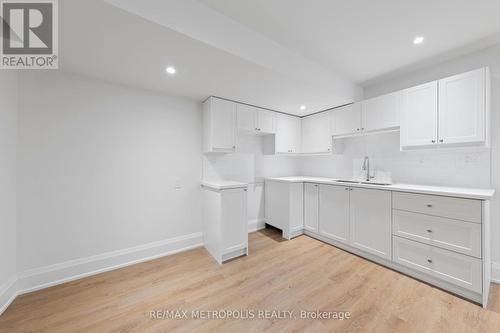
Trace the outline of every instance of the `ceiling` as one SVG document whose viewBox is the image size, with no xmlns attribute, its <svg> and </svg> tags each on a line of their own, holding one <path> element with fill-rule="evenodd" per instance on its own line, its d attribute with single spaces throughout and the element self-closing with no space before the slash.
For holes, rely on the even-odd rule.
<svg viewBox="0 0 500 333">
<path fill-rule="evenodd" d="M 351 83 L 304 59 L 273 43 L 264 47 L 258 45 L 263 42 L 257 38 L 251 43 L 247 41 L 252 48 L 262 53 L 243 57 L 229 47 L 221 48 L 127 12 L 100 0 L 66 0 L 59 2 L 59 28 L 60 68 L 64 71 L 139 88 L 162 92 L 172 95 L 185 97 L 201 101 L 212 95 L 222 97 L 292 114 L 301 115 L 347 103 L 361 96 L 361 89 Z M 169 65 L 174 66 L 178 72 L 172 76 L 165 74 L 165 68 Z M 131 1 L 144 6 L 145 1 Z M 307 110 L 300 110 L 300 105 L 307 105 Z M 236 51 L 241 52 L 241 46 L 237 45 Z M 178 0 L 184 4 L 189 0 Z M 158 3 L 175 2 L 166 0 Z M 207 7 L 194 1 L 202 8 Z M 291 59 L 289 64 L 283 59 Z M 306 68 L 310 71 L 300 71 Z"/>
<path fill-rule="evenodd" d="M 434 62 L 500 42 L 500 22 L 497 18 L 500 7 L 500 1 L 442 0 L 438 1 L 366 0 L 251 0 L 66 0 L 59 2 L 60 66 L 62 70 L 129 86 L 181 96 L 201 101 L 211 95 L 218 96 L 297 115 L 308 114 L 357 100 L 362 97 L 362 86 L 373 84 L 392 74 L 404 71 L 427 62 Z M 421 46 L 412 45 L 413 36 L 421 34 L 427 38 Z M 167 65 L 175 66 L 177 73 L 172 76 L 165 74 Z M 301 105 L 307 105 L 306 110 L 299 110 Z"/>
<path fill-rule="evenodd" d="M 400 0 L 270 0 L 198 0 L 201 2 L 276 41 L 283 45 L 361 85 L 365 85 L 389 73 L 444 53 L 451 57 L 450 51 L 462 52 L 500 42 L 500 0 L 420 0 L 416 1 Z M 419 35 L 425 36 L 424 44 L 417 46 L 412 44 L 413 38 Z"/>
</svg>

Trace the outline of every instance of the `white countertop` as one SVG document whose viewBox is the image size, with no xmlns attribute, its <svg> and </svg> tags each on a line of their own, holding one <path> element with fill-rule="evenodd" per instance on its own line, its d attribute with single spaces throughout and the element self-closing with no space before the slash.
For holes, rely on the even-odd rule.
<svg viewBox="0 0 500 333">
<path fill-rule="evenodd" d="M 332 178 L 316 177 L 307 177 L 297 176 L 295 177 L 278 177 L 266 178 L 266 181 L 276 181 L 294 183 L 300 183 L 304 182 L 337 185 L 352 187 L 368 188 L 377 189 L 381 189 L 402 192 L 410 192 L 414 193 L 438 195 L 473 199 L 488 200 L 492 198 L 495 193 L 494 189 L 459 188 L 457 187 L 437 186 L 421 185 L 397 183 L 390 185 L 374 185 L 370 184 L 348 183 L 339 182 Z"/>
<path fill-rule="evenodd" d="M 238 188 L 246 188 L 248 187 L 248 183 L 236 182 L 237 181 L 216 180 L 202 180 L 201 184 L 206 187 L 217 190 L 231 189 Z"/>
</svg>

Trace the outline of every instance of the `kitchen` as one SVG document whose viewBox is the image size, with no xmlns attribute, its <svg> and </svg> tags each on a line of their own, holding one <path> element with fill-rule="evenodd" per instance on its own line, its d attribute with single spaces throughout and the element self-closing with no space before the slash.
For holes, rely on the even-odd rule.
<svg viewBox="0 0 500 333">
<path fill-rule="evenodd" d="M 370 169 L 370 159 L 366 155 L 360 169 L 347 179 L 334 179 L 315 177 L 273 177 L 265 179 L 265 223 L 282 230 L 283 238 L 290 240 L 304 234 L 418 278 L 487 306 L 491 280 L 490 237 L 490 203 L 495 191 L 491 189 L 460 188 L 393 183 L 389 173 Z M 490 145 L 490 73 L 488 68 L 482 68 L 435 81 L 301 118 L 295 118 L 226 100 L 211 97 L 204 103 L 205 153 L 236 153 L 238 133 L 254 132 L 258 135 L 268 134 L 263 145 L 274 143 L 274 154 L 342 154 L 338 140 L 352 136 L 370 136 L 393 131 L 399 132 L 401 151 L 420 149 L 439 149 L 474 146 L 487 151 Z M 248 255 L 248 243 L 239 239 L 224 246 L 218 258 L 219 262 L 239 256 L 243 247 Z M 229 191 L 246 193 L 248 184 L 236 183 L 215 189 L 228 196 Z M 222 220 L 222 230 L 234 225 L 235 217 Z M 242 216 L 246 216 L 245 196 L 240 198 Z M 214 189 L 209 183 L 203 183 L 211 193 Z M 247 228 L 242 228 L 239 234 L 247 235 Z M 207 217 L 205 223 L 212 224 L 212 219 Z M 243 217 L 241 225 L 246 225 L 247 218 Z M 226 241 L 232 237 L 229 231 L 226 236 Z"/>
<path fill-rule="evenodd" d="M 2 167 L 0 176 L 0 332 L 211 331 L 431 331 L 496 332 L 500 324 L 500 241 L 499 152 L 500 51 L 497 3 L 485 1 L 483 5 L 448 1 L 405 4 L 391 0 L 384 4 L 297 1 L 147 0 L 140 5 L 128 0 L 47 1 L 58 10 L 59 69 L 0 70 L 0 144 Z M 95 24 L 83 30 L 90 15 Z"/>
</svg>

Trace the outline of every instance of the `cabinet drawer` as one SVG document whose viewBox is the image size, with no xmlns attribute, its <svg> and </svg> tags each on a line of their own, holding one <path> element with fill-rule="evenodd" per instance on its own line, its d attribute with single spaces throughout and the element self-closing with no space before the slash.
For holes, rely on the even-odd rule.
<svg viewBox="0 0 500 333">
<path fill-rule="evenodd" d="M 393 192 L 393 208 L 396 209 L 419 213 L 456 219 L 478 223 L 481 223 L 481 201 L 479 200 L 458 198 L 439 196 L 397 192 Z"/>
<path fill-rule="evenodd" d="M 398 210 L 393 210 L 393 233 L 398 236 L 414 240 L 476 257 L 481 259 L 481 224 L 468 222 L 416 213 Z"/>
<path fill-rule="evenodd" d="M 475 258 L 461 254 L 395 236 L 393 236 L 393 251 L 394 261 L 399 264 L 427 274 L 472 291 L 482 293 L 481 268 L 481 259 Z"/>
</svg>

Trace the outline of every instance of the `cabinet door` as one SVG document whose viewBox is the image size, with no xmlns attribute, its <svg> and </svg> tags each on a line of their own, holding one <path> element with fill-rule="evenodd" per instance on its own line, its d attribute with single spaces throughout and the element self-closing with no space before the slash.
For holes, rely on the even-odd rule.
<svg viewBox="0 0 500 333">
<path fill-rule="evenodd" d="M 324 236 L 337 241 L 345 243 L 348 243 L 349 239 L 349 188 L 340 186 L 328 185 L 319 185 L 319 233 Z"/>
<path fill-rule="evenodd" d="M 290 147 L 291 153 L 300 153 L 301 151 L 301 118 L 295 117 L 290 117 L 289 121 L 290 123 L 290 138 L 289 136 L 290 143 Z"/>
<path fill-rule="evenodd" d="M 216 98 L 212 98 L 211 105 L 211 111 L 212 117 L 211 121 L 212 129 L 211 133 L 213 149 L 224 150 L 234 150 L 236 147 L 236 135 L 235 131 L 236 123 L 236 103 Z"/>
<path fill-rule="evenodd" d="M 281 114 L 276 116 L 276 124 L 275 147 L 275 153 L 290 153 L 291 151 L 290 139 L 291 135 L 291 131 L 289 117 L 285 115 Z"/>
<path fill-rule="evenodd" d="M 391 193 L 390 191 L 355 188 L 351 188 L 350 195 L 350 227 L 351 245 L 355 247 L 370 253 L 387 259 L 391 259 Z"/>
<path fill-rule="evenodd" d="M 221 191 L 222 200 L 221 223 L 221 247 L 222 253 L 236 250 L 247 247 L 248 241 L 247 198 L 247 189 L 238 188 L 240 189 L 227 189 Z"/>
<path fill-rule="evenodd" d="M 396 128 L 400 126 L 399 118 L 400 102 L 400 92 L 397 92 L 362 101 L 362 130 L 367 131 L 372 131 Z"/>
<path fill-rule="evenodd" d="M 250 106 L 242 104 L 237 104 L 237 126 L 238 130 L 246 132 L 255 132 L 257 128 L 256 125 L 256 114 L 257 112 L 255 107 Z"/>
<path fill-rule="evenodd" d="M 339 108 L 332 111 L 333 119 L 333 127 L 332 129 L 333 135 L 344 135 L 357 133 L 361 131 L 361 103 L 355 103 L 350 105 Z"/>
<path fill-rule="evenodd" d="M 257 127 L 259 132 L 266 133 L 275 133 L 274 118 L 274 113 L 270 111 L 262 110 L 258 110 L 257 113 Z"/>
<path fill-rule="evenodd" d="M 276 153 L 300 153 L 301 130 L 301 118 L 290 116 L 284 115 L 280 115 L 276 117 L 276 128 L 275 145 L 275 149 Z"/>
<path fill-rule="evenodd" d="M 401 142 L 401 148 L 432 145 L 437 143 L 438 121 L 437 109 L 438 107 L 438 87 L 437 80 L 429 83 L 407 89 L 402 92 L 402 103 Z"/>
<path fill-rule="evenodd" d="M 327 153 L 332 151 L 332 137 L 330 125 L 330 112 L 323 112 L 315 115 L 302 118 L 302 153 Z"/>
<path fill-rule="evenodd" d="M 481 69 L 439 80 L 439 143 L 449 144 L 460 143 L 465 143 L 484 142 L 486 138 L 486 108 L 485 104 L 486 96 L 486 68 Z"/>
<path fill-rule="evenodd" d="M 319 211 L 319 185 L 315 184 L 305 183 L 304 186 L 304 229 L 314 232 L 318 233 Z"/>
</svg>

